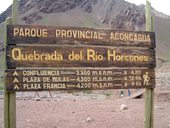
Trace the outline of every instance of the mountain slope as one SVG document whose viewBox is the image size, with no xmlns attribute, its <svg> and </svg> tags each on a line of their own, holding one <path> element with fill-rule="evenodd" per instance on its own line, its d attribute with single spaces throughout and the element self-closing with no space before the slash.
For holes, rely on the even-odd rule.
<svg viewBox="0 0 170 128">
<path fill-rule="evenodd" d="M 53 26 L 53 25 L 64 26 L 73 26 L 86 27 L 107 28 L 117 29 L 136 30 L 145 30 L 145 6 L 143 5 L 137 6 L 134 4 L 129 3 L 123 0 L 20 0 L 19 12 L 20 12 L 19 20 L 19 24 L 37 24 Z M 153 9 L 152 10 L 153 16 L 155 16 L 155 26 L 157 42 L 157 57 L 166 60 L 170 61 L 170 54 L 169 49 L 170 45 L 169 41 L 168 32 L 170 29 L 170 21 L 169 16 L 163 14 Z M 4 21 L 5 18 L 11 15 L 11 5 L 5 12 L 0 15 L 0 22 Z M 2 45 L 2 40 L 4 29 L 3 25 L 1 23 L 0 28 L 0 35 L 1 43 Z M 1 44 L 1 49 L 3 49 L 2 46 Z"/>
<path fill-rule="evenodd" d="M 169 35 L 170 27 L 170 19 L 166 19 L 158 17 L 156 17 L 155 20 L 155 25 L 156 37 L 157 47 L 156 49 L 157 53 L 157 57 L 161 58 L 165 60 L 170 61 L 170 52 L 169 47 L 170 49 L 170 39 L 169 37 L 170 33 Z"/>
</svg>

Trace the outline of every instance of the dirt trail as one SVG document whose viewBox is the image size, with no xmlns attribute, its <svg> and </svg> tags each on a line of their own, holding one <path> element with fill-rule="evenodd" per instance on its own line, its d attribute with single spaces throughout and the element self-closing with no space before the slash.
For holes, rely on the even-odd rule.
<svg viewBox="0 0 170 128">
<path fill-rule="evenodd" d="M 143 128 L 144 114 L 144 99 L 140 99 L 122 98 L 116 100 L 112 98 L 104 99 L 96 99 L 90 98 L 92 99 L 77 98 L 77 96 L 74 96 L 70 98 L 41 98 L 40 101 L 35 101 L 34 99 L 22 100 L 17 100 L 17 128 Z M 157 100 L 160 93 L 158 92 L 155 97 L 155 109 L 154 107 L 155 115 L 155 128 L 170 128 L 170 114 L 169 116 L 170 111 L 169 106 L 170 108 L 170 100 L 166 99 L 161 101 Z M 3 128 L 3 101 L 4 100 L 0 99 L 0 128 Z M 128 106 L 127 110 L 120 111 L 121 104 L 124 104 Z"/>
</svg>

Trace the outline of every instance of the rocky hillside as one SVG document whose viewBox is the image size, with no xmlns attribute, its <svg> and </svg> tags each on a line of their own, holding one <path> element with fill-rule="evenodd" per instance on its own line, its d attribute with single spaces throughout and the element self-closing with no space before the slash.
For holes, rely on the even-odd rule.
<svg viewBox="0 0 170 128">
<path fill-rule="evenodd" d="M 123 0 L 20 0 L 19 9 L 20 14 L 19 19 L 19 24 L 36 24 L 47 25 L 52 26 L 50 25 L 70 26 L 93 27 L 101 27 L 117 29 L 136 30 L 145 30 L 145 6 L 143 5 L 137 6 L 134 4 L 129 3 Z M 165 59 L 170 59 L 168 56 L 170 52 L 167 48 L 170 44 L 168 43 L 170 40 L 166 35 L 168 30 L 170 30 L 170 17 L 159 12 L 153 9 L 152 8 L 152 12 L 155 17 L 156 21 L 156 32 L 158 36 L 157 42 L 159 47 L 157 49 L 158 57 Z M 0 15 L 0 23 L 4 21 L 8 17 L 11 15 L 11 6 L 7 10 Z M 161 35 L 164 35 L 163 39 Z"/>
<path fill-rule="evenodd" d="M 73 21 L 77 22 L 80 21 L 84 24 L 85 21 L 80 19 L 86 19 L 90 18 L 92 20 L 87 22 L 98 25 L 99 26 L 103 26 L 111 28 L 120 29 L 131 29 L 140 30 L 144 28 L 145 17 L 144 14 L 145 10 L 144 5 L 138 6 L 135 5 L 127 2 L 123 0 L 20 0 L 19 6 L 20 16 L 20 21 L 24 24 L 35 24 L 40 22 L 47 23 L 43 20 L 45 20 L 49 23 L 52 22 L 50 18 L 52 16 L 54 20 L 55 18 L 56 23 L 62 19 L 62 23 L 59 24 L 67 25 L 67 23 L 71 22 L 72 26 L 77 26 L 77 24 L 73 24 L 72 25 Z M 4 21 L 5 19 L 11 15 L 11 5 L 7 10 L 0 15 L 0 23 Z M 153 13 L 158 16 L 160 17 L 167 18 L 170 17 L 165 15 L 161 13 L 160 13 L 153 9 Z M 68 19 L 66 18 L 69 17 L 69 20 L 64 20 L 64 18 Z M 78 25 L 81 26 L 81 24 Z"/>
</svg>

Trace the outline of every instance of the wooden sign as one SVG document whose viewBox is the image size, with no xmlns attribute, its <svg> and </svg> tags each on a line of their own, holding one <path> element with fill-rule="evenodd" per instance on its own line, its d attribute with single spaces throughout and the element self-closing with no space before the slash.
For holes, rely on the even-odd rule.
<svg viewBox="0 0 170 128">
<path fill-rule="evenodd" d="M 85 28 L 79 27 L 65 27 L 43 26 L 15 25 L 8 25 L 7 28 L 7 37 L 8 35 L 7 42 L 9 44 L 44 44 L 71 45 L 94 45 L 115 46 L 128 46 L 147 47 L 154 48 L 155 46 L 155 34 L 154 32 L 130 31 L 119 30 L 103 29 Z"/>
<path fill-rule="evenodd" d="M 135 49 L 129 48 L 107 47 L 98 47 L 66 46 L 8 46 L 7 49 L 7 67 L 9 68 L 22 67 L 155 67 L 155 51 L 152 49 Z"/>
<path fill-rule="evenodd" d="M 10 70 L 6 70 L 6 87 L 7 91 L 33 91 L 54 90 L 70 90 L 74 89 L 76 90 L 93 89 L 91 90 L 100 89 L 116 89 L 137 88 L 153 88 L 155 84 L 155 79 L 154 70 L 152 69 L 109 69 L 105 68 L 105 69 L 82 68 L 82 69 L 73 68 L 71 69 L 32 69 Z"/>
</svg>

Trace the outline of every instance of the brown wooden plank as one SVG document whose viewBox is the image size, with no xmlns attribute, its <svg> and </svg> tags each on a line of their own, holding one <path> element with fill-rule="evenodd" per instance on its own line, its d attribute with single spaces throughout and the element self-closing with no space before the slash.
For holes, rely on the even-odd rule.
<svg viewBox="0 0 170 128">
<path fill-rule="evenodd" d="M 7 64 L 8 68 L 23 67 L 155 67 L 155 51 L 152 49 L 139 49 L 135 48 L 131 49 L 129 48 L 107 47 L 91 47 L 69 46 L 7 46 Z"/>
<path fill-rule="evenodd" d="M 5 78 L 7 92 L 8 91 L 34 91 L 55 90 L 79 90 L 90 89 L 94 90 L 109 89 L 118 89 L 139 88 L 153 88 L 155 84 L 155 74 L 154 69 L 114 69 L 102 68 L 104 69 L 96 68 L 98 69 L 90 68 L 68 68 L 66 69 L 22 69 L 6 70 L 6 80 Z"/>
<path fill-rule="evenodd" d="M 72 45 L 74 44 L 79 45 L 94 45 L 115 46 L 129 46 L 150 47 L 155 47 L 155 32 L 137 31 L 116 30 L 106 29 L 96 29 L 92 28 L 72 27 L 61 27 L 43 26 L 23 25 L 9 25 L 7 30 L 8 36 L 8 44 L 50 44 L 67 45 L 65 44 Z"/>
</svg>

